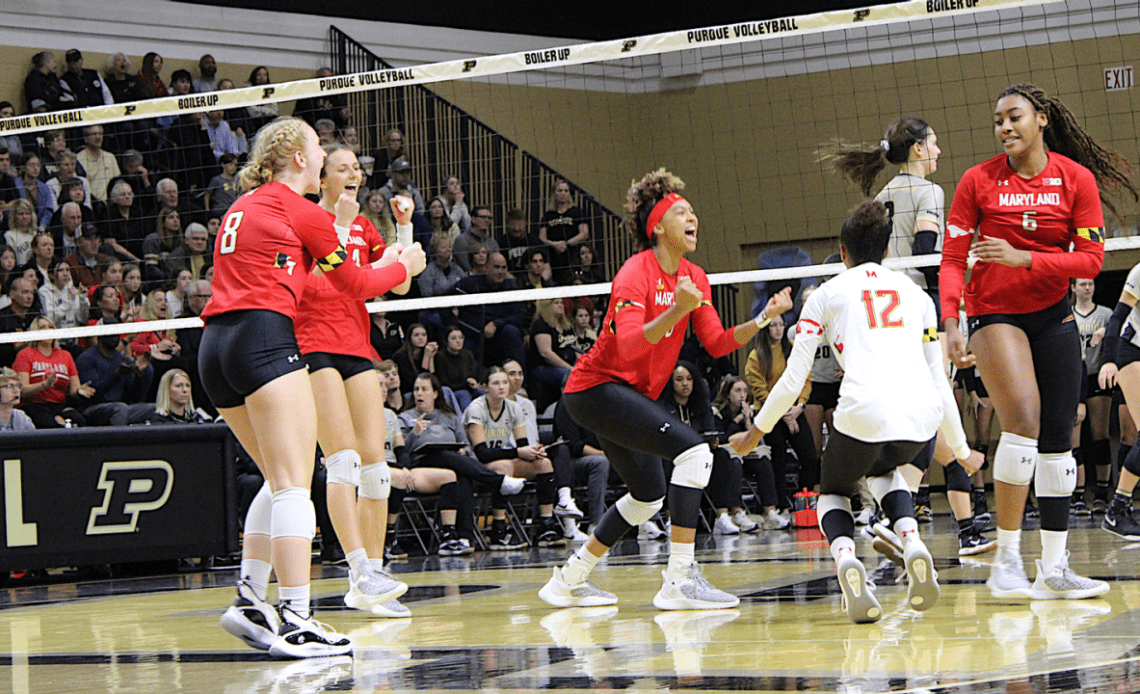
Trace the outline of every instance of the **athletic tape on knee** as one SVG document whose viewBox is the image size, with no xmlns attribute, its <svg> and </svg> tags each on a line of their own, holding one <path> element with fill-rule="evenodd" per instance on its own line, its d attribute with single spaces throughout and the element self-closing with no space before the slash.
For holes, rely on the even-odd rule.
<svg viewBox="0 0 1140 694">
<path fill-rule="evenodd" d="M 960 463 L 954 461 L 945 465 L 945 478 L 948 491 L 971 492 L 971 484 L 970 477 Z"/>
<path fill-rule="evenodd" d="M 892 491 L 904 491 L 909 494 L 909 488 L 900 470 L 896 469 L 882 476 L 870 477 L 867 478 L 869 488 L 876 501 L 881 504 L 883 499 Z"/>
<path fill-rule="evenodd" d="M 359 453 L 352 449 L 344 449 L 326 457 L 325 462 L 327 482 L 341 484 L 355 488 L 359 486 L 361 471 L 361 459 Z"/>
<path fill-rule="evenodd" d="M 316 523 L 316 514 L 308 490 L 301 488 L 289 488 L 278 491 L 272 495 L 272 525 L 271 538 L 288 537 L 297 537 L 312 540 L 315 535 Z"/>
<path fill-rule="evenodd" d="M 615 505 L 619 513 L 628 524 L 636 527 L 654 517 L 663 506 L 664 497 L 650 502 L 643 502 L 635 499 L 628 493 L 618 499 Z"/>
<path fill-rule="evenodd" d="M 1070 453 L 1049 453 L 1038 455 L 1035 474 L 1036 492 L 1037 497 L 1068 497 L 1072 495 L 1076 485 L 1076 462 Z"/>
<path fill-rule="evenodd" d="M 1023 486 L 1028 485 L 1033 478 L 1038 456 L 1037 441 L 1026 437 L 1006 432 L 1002 432 L 994 457 L 994 470 L 993 475 L 995 480 L 1012 485 Z"/>
<path fill-rule="evenodd" d="M 703 490 L 707 485 L 711 475 L 713 460 L 713 455 L 708 445 L 702 443 L 683 452 L 674 459 L 674 466 L 671 478 L 671 483 L 680 486 Z"/>
<path fill-rule="evenodd" d="M 253 499 L 247 512 L 243 531 L 245 535 L 256 534 L 271 536 L 272 502 L 272 494 L 267 480 L 259 490 Z"/>
<path fill-rule="evenodd" d="M 389 467 L 386 462 L 382 461 L 370 465 L 362 466 L 359 483 L 359 493 L 361 497 L 373 500 L 385 500 L 389 498 L 391 493 L 391 475 Z"/>
</svg>

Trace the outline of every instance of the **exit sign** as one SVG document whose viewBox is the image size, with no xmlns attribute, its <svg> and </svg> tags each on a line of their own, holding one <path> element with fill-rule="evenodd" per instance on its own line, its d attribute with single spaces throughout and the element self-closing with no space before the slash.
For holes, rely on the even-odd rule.
<svg viewBox="0 0 1140 694">
<path fill-rule="evenodd" d="M 1109 68 L 1104 70 L 1104 82 L 1106 91 L 1130 90 L 1134 85 L 1134 73 L 1132 65 L 1122 67 Z"/>
</svg>

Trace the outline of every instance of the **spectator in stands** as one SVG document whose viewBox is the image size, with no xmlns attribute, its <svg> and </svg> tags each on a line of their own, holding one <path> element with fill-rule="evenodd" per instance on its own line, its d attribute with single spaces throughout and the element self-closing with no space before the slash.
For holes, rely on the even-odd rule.
<svg viewBox="0 0 1140 694">
<path fill-rule="evenodd" d="M 252 142 L 252 138 L 247 136 L 246 121 L 248 117 L 246 108 L 230 108 L 225 110 L 225 119 L 230 125 L 235 134 L 241 137 L 246 137 L 248 142 Z M 234 89 L 236 86 L 233 80 L 226 78 L 221 78 L 217 80 L 216 91 L 224 91 Z"/>
<path fill-rule="evenodd" d="M 342 129 L 338 140 L 339 142 L 359 156 L 361 155 L 361 146 L 357 129 L 351 125 Z M 366 175 L 371 176 L 371 172 L 365 171 Z"/>
<path fill-rule="evenodd" d="M 254 137 L 259 129 L 278 117 L 278 102 L 267 102 L 247 107 L 247 116 L 243 124 L 247 137 Z M 262 87 L 270 84 L 270 78 L 266 66 L 258 66 L 251 71 L 248 81 L 244 86 Z"/>
<path fill-rule="evenodd" d="M 103 284 L 105 268 L 115 260 L 109 256 L 101 254 L 99 250 L 102 242 L 98 227 L 93 224 L 83 224 L 75 231 L 76 247 L 74 252 L 69 254 L 65 259 L 70 268 L 71 278 L 82 288 L 94 287 Z"/>
<path fill-rule="evenodd" d="M 23 155 L 23 144 L 20 135 L 0 135 L 0 147 L 6 148 L 9 152 L 13 160 L 19 162 Z M 0 119 L 12 118 L 16 115 L 14 106 L 9 101 L 0 101 Z"/>
<path fill-rule="evenodd" d="M 534 289 L 558 286 L 557 282 L 552 279 L 552 272 L 548 257 L 549 253 L 544 247 L 537 247 L 527 251 L 526 272 L 518 281 L 519 287 L 523 289 Z"/>
<path fill-rule="evenodd" d="M 544 213 L 538 232 L 539 239 L 551 249 L 551 263 L 555 277 L 560 281 L 568 279 L 571 256 L 577 253 L 576 246 L 587 241 L 590 235 L 590 230 L 584 212 L 572 203 L 569 183 L 564 180 L 558 180 L 555 184 L 553 192 L 552 207 Z"/>
<path fill-rule="evenodd" d="M 17 408 L 21 401 L 21 386 L 15 371 L 8 367 L 0 367 L 0 432 L 9 431 L 35 431 L 35 426 L 27 414 Z"/>
<path fill-rule="evenodd" d="M 52 265 L 51 280 L 37 289 L 41 310 L 58 328 L 62 329 L 85 325 L 87 321 L 90 308 L 86 286 L 76 286 L 73 282 L 71 267 L 68 262 L 60 260 Z"/>
<path fill-rule="evenodd" d="M 376 368 L 381 380 L 381 384 L 386 389 L 385 407 L 394 411 L 403 411 L 405 404 L 405 399 L 400 390 L 398 367 L 392 359 L 384 359 Z"/>
<path fill-rule="evenodd" d="M 24 91 L 29 107 L 29 111 L 35 113 L 64 110 L 75 107 L 75 96 L 71 93 L 69 85 L 55 74 L 57 63 L 54 54 L 48 51 L 44 51 L 35 54 L 32 59 L 33 68 L 24 81 Z"/>
<path fill-rule="evenodd" d="M 335 122 L 330 119 L 319 119 L 316 123 L 314 128 L 318 135 L 319 141 L 322 146 L 337 143 L 337 131 Z"/>
<path fill-rule="evenodd" d="M 91 294 L 90 300 L 91 304 L 91 311 L 88 317 L 87 325 L 100 325 L 105 319 L 112 318 L 121 321 L 124 314 L 122 296 L 114 285 L 105 284 L 97 286 Z"/>
<path fill-rule="evenodd" d="M 110 92 L 114 103 L 123 103 L 136 102 L 146 98 L 139 80 L 133 73 L 133 67 L 127 57 L 122 52 L 108 56 L 104 81 Z M 119 152 L 128 149 L 149 150 L 149 133 L 148 124 L 145 119 L 116 122 L 110 133 L 116 146 L 111 148 Z"/>
<path fill-rule="evenodd" d="M 84 147 L 78 154 L 78 162 L 87 173 L 87 180 L 92 196 L 99 200 L 107 200 L 107 186 L 110 181 L 121 174 L 117 160 L 113 154 L 103 150 L 104 134 L 103 126 L 96 124 L 84 127 Z"/>
<path fill-rule="evenodd" d="M 168 95 L 168 89 L 160 76 L 163 66 L 163 58 L 155 52 L 149 52 L 144 56 L 141 69 L 137 75 L 143 98 L 148 99 L 164 97 Z"/>
<path fill-rule="evenodd" d="M 574 350 L 579 357 L 589 351 L 597 341 L 597 334 L 593 327 L 591 306 L 582 300 L 573 304 L 572 315 L 572 324 L 575 336 Z"/>
<path fill-rule="evenodd" d="M 426 328 L 422 324 L 414 323 L 407 329 L 407 337 L 403 345 L 392 358 L 399 370 L 400 384 L 400 392 L 406 394 L 412 392 L 416 376 L 422 372 L 434 372 L 433 359 L 435 354 L 438 350 L 438 343 L 429 341 L 429 335 Z"/>
<path fill-rule="evenodd" d="M 161 282 L 169 279 L 164 270 L 166 261 L 170 255 L 180 244 L 183 237 L 183 232 L 178 209 L 165 205 L 160 211 L 157 218 L 156 231 L 150 234 L 145 238 L 142 246 L 144 261 L 144 278 L 149 282 Z"/>
<path fill-rule="evenodd" d="M 404 156 L 392 162 L 388 170 L 390 178 L 388 182 L 379 189 L 385 192 L 385 197 L 390 200 L 394 195 L 403 195 L 412 199 L 415 204 L 415 212 L 423 214 L 425 210 L 425 204 L 422 196 L 418 188 L 412 181 L 412 167 Z"/>
<path fill-rule="evenodd" d="M 157 197 L 156 203 L 160 208 L 164 206 L 176 209 L 179 213 L 183 223 L 197 222 L 205 224 L 205 211 L 187 196 L 181 196 L 178 182 L 168 178 L 164 178 L 158 182 L 156 187 Z"/>
<path fill-rule="evenodd" d="M 122 310 L 121 319 L 125 322 L 134 322 L 139 316 L 145 296 L 142 290 L 142 273 L 138 264 L 131 263 L 123 267 L 123 283 L 117 288 L 122 298 Z"/>
<path fill-rule="evenodd" d="M 159 378 L 172 368 L 182 368 L 186 362 L 181 357 L 181 346 L 177 341 L 176 331 L 172 330 L 159 331 L 155 330 L 141 332 L 135 335 L 130 345 L 130 355 L 135 356 L 149 351 L 155 367 L 155 377 Z M 167 301 L 165 291 L 161 289 L 155 289 L 147 294 L 140 315 L 139 322 L 165 320 L 169 318 Z"/>
<path fill-rule="evenodd" d="M 78 49 L 69 49 L 65 55 L 65 62 L 66 70 L 61 79 L 68 85 L 75 99 L 75 105 L 79 107 L 89 107 L 107 105 L 114 103 L 111 93 L 96 70 L 83 69 L 83 55 Z"/>
<path fill-rule="evenodd" d="M 33 269 L 37 277 L 36 282 L 37 286 L 42 285 L 50 281 L 50 266 L 55 256 L 55 244 L 51 235 L 42 232 L 36 236 L 32 244 L 32 256 L 28 263 L 21 267 L 26 270 Z"/>
<path fill-rule="evenodd" d="M 63 151 L 57 161 L 58 168 L 57 175 L 46 182 L 53 198 L 57 202 L 56 209 L 58 209 L 64 184 L 73 181 L 77 181 L 82 185 L 83 195 L 82 204 L 91 209 L 91 190 L 88 180 L 84 177 L 77 174 L 78 156 L 69 151 Z M 65 197 L 64 202 L 68 201 Z"/>
<path fill-rule="evenodd" d="M 481 275 L 486 273 L 487 267 L 490 257 L 490 252 L 486 244 L 479 242 L 475 242 L 468 247 L 467 260 L 470 267 L 468 275 Z"/>
<path fill-rule="evenodd" d="M 484 365 L 500 363 L 510 358 L 524 364 L 524 347 L 522 335 L 525 308 L 521 302 L 497 302 L 460 307 L 459 323 L 467 338 L 466 348 L 478 357 Z M 456 285 L 457 292 L 466 294 L 503 292 L 518 289 L 517 284 L 508 271 L 505 257 L 498 252 L 490 254 L 487 274 L 469 275 Z"/>
<path fill-rule="evenodd" d="M 482 369 L 470 351 L 463 348 L 465 339 L 462 329 L 455 325 L 447 327 L 443 350 L 439 350 L 434 354 L 433 371 L 444 387 L 450 388 L 456 397 L 460 411 L 464 411 L 474 398 L 480 394 L 479 386 Z"/>
<path fill-rule="evenodd" d="M 144 157 L 139 151 L 131 149 L 120 155 L 121 176 L 109 184 L 109 188 L 113 190 L 115 181 L 124 180 L 130 184 L 134 195 L 134 201 L 143 214 L 154 215 L 157 194 L 156 187 L 152 184 L 148 169 L 144 164 Z"/>
<path fill-rule="evenodd" d="M 436 197 L 428 204 L 426 216 L 431 227 L 432 237 L 441 236 L 446 237 L 449 241 L 453 241 L 460 235 L 460 229 L 458 224 L 456 223 L 447 215 L 445 203 L 442 197 Z"/>
<path fill-rule="evenodd" d="M 389 175 L 389 169 L 394 162 L 402 158 L 406 159 L 408 154 L 403 134 L 398 128 L 391 128 L 385 135 L 385 147 L 374 152 L 374 170 L 378 177 L 384 177 Z M 378 181 L 382 185 L 387 184 L 387 180 Z"/>
<path fill-rule="evenodd" d="M 0 244 L 0 294 L 0 308 L 7 307 L 9 299 L 5 290 L 12 278 L 20 274 L 17 270 L 17 259 L 15 250 L 9 244 Z"/>
<path fill-rule="evenodd" d="M 386 311 L 378 311 L 370 314 L 371 325 L 370 330 L 370 342 L 380 361 L 392 359 L 395 354 L 404 345 L 404 331 L 400 325 L 388 319 Z M 384 297 L 379 297 L 374 301 L 384 301 Z"/>
<path fill-rule="evenodd" d="M 238 158 L 236 154 L 226 153 L 220 156 L 218 161 L 222 168 L 222 172 L 216 175 L 210 180 L 206 192 L 206 204 L 211 213 L 223 215 L 242 192 L 240 180 L 237 175 L 238 165 Z"/>
<path fill-rule="evenodd" d="M 571 284 L 586 284 L 603 283 L 607 281 L 603 267 L 596 255 L 593 246 L 588 243 L 582 243 L 577 246 L 577 253 L 571 268 Z"/>
<path fill-rule="evenodd" d="M 231 128 L 230 124 L 224 120 L 224 111 L 220 110 L 207 112 L 205 120 L 205 129 L 210 141 L 215 159 L 219 164 L 223 155 L 245 155 L 248 150 L 248 143 L 244 136 L 238 137 Z"/>
<path fill-rule="evenodd" d="M 499 244 L 492 238 L 491 229 L 494 217 L 490 209 L 483 206 L 475 206 L 472 211 L 472 222 L 470 230 L 461 234 L 455 241 L 453 245 L 454 258 L 470 274 L 472 270 L 470 259 L 470 252 L 473 245 L 479 243 L 485 245 L 490 253 L 500 252 Z"/>
<path fill-rule="evenodd" d="M 374 189 L 367 193 L 361 214 L 370 221 L 383 236 L 387 245 L 395 242 L 395 227 L 387 197 L 384 191 L 379 189 Z"/>
<path fill-rule="evenodd" d="M 85 204 L 85 195 L 83 186 L 78 179 L 72 179 L 62 184 L 61 189 L 56 201 L 58 208 L 53 214 L 49 224 L 49 231 L 57 236 L 62 225 L 62 207 L 69 202 L 79 206 L 82 223 L 93 223 L 96 218 L 96 212 Z M 100 216 L 105 215 L 105 206 L 96 201 Z"/>
<path fill-rule="evenodd" d="M 193 78 L 193 91 L 196 93 L 206 93 L 214 91 L 217 87 L 217 67 L 216 62 L 212 55 L 208 54 L 204 54 L 200 58 L 198 62 L 199 75 Z"/>
<path fill-rule="evenodd" d="M 174 287 L 166 292 L 168 317 L 172 319 L 182 316 L 186 309 L 186 303 L 188 299 L 192 283 L 194 282 L 193 275 L 189 269 L 181 269 L 175 275 L 175 282 Z"/>
<path fill-rule="evenodd" d="M 44 132 L 39 148 L 39 152 L 41 156 L 41 170 L 39 176 L 40 180 L 46 182 L 58 175 L 60 158 L 66 153 L 70 153 L 67 147 L 66 133 L 62 130 L 51 130 Z"/>
<path fill-rule="evenodd" d="M 455 285 L 467 274 L 453 261 L 451 244 L 446 236 L 433 235 L 430 247 L 430 262 L 424 272 L 419 275 L 417 280 L 421 295 L 425 297 L 442 296 L 451 293 Z M 428 328 L 429 332 L 439 338 L 444 326 L 454 322 L 456 315 L 455 309 L 447 308 L 420 310 L 419 321 Z"/>
<path fill-rule="evenodd" d="M 471 227 L 471 222 L 465 199 L 465 194 L 462 190 L 460 181 L 457 176 L 448 176 L 445 189 L 441 197 L 444 202 L 447 215 L 455 223 L 459 225 L 460 233 L 468 231 Z"/>
<path fill-rule="evenodd" d="M 36 283 L 22 276 L 17 276 L 10 281 L 8 285 L 9 305 L 0 310 L 0 333 L 24 332 L 30 329 L 39 314 L 32 309 L 36 298 Z M 24 346 L 20 343 L 9 343 L 0 345 L 0 366 L 11 366 L 15 359 L 19 348 Z"/>
<path fill-rule="evenodd" d="M 536 312 L 530 333 L 531 354 L 530 358 L 532 382 L 535 386 L 535 397 L 540 411 L 560 398 L 563 386 L 578 356 L 574 346 L 577 339 L 571 320 L 565 314 L 565 301 L 561 299 L 545 299 L 536 301 Z"/>
<path fill-rule="evenodd" d="M 6 148 L 0 147 L 0 213 L 11 210 L 16 200 L 22 198 L 15 182 L 15 178 L 11 172 L 11 155 Z"/>
<path fill-rule="evenodd" d="M 351 111 L 348 105 L 347 96 L 343 94 L 329 95 L 322 94 L 318 96 L 298 100 L 294 108 L 293 114 L 315 127 L 316 121 L 325 118 L 332 119 L 340 129 L 347 125 L 351 118 Z M 315 78 L 331 77 L 334 73 L 330 67 L 322 67 L 317 70 Z M 387 165 L 385 160 L 384 167 L 377 170 L 385 170 Z"/>
<path fill-rule="evenodd" d="M 192 222 L 186 226 L 183 243 L 173 250 L 166 259 L 163 268 L 167 277 L 178 277 L 182 271 L 187 271 L 192 279 L 198 276 L 202 267 L 211 261 L 209 254 L 208 243 L 209 239 L 206 227 L 196 222 Z M 177 317 L 181 312 L 172 312 L 172 317 Z"/>
<path fill-rule="evenodd" d="M 121 262 L 112 257 L 109 263 L 105 266 L 104 273 L 104 284 L 111 284 L 117 287 L 121 286 L 123 282 L 123 266 Z"/>
<path fill-rule="evenodd" d="M 184 370 L 175 368 L 166 372 L 160 380 L 153 413 L 145 422 L 149 424 L 198 424 L 207 423 L 213 420 L 196 408 L 189 376 Z"/>
<path fill-rule="evenodd" d="M 94 346 L 88 348 L 75 359 L 80 382 L 90 385 L 92 392 L 82 411 L 87 424 L 98 426 L 123 426 L 147 421 L 155 411 L 155 405 L 143 402 L 154 376 L 150 352 L 142 352 L 131 358 L 126 355 L 126 346 L 120 334 L 99 335 Z M 118 324 L 117 319 L 107 317 L 103 324 Z"/>
<path fill-rule="evenodd" d="M 90 385 L 80 381 L 74 360 L 70 353 L 60 348 L 56 340 L 35 340 L 32 345 L 22 349 L 16 357 L 14 367 L 21 386 L 21 399 L 25 402 L 24 409 L 35 424 L 37 429 L 58 428 L 74 425 L 83 426 L 85 422 L 83 415 L 73 404 L 83 404 L 95 393 Z M 40 315 L 35 322 L 35 330 L 50 330 L 56 326 L 48 319 Z"/>
<path fill-rule="evenodd" d="M 133 192 L 131 185 L 126 179 L 119 178 L 113 185 L 110 192 L 110 204 L 107 205 L 103 224 L 104 229 L 103 234 L 104 242 L 110 246 L 115 255 L 124 260 L 128 260 L 136 263 L 141 261 L 143 255 L 142 244 L 149 231 Z"/>
<path fill-rule="evenodd" d="M 20 199 L 15 202 L 12 210 L 9 214 L 9 228 L 4 234 L 4 241 L 14 251 L 16 262 L 21 265 L 27 263 L 32 254 L 32 243 L 35 237 L 39 232 L 35 217 L 35 211 L 31 202 L 25 199 Z"/>
<path fill-rule="evenodd" d="M 722 379 L 718 394 L 712 404 L 714 423 L 719 433 L 721 445 L 741 441 L 747 435 L 754 413 L 749 401 L 751 397 L 747 382 L 729 373 Z M 790 518 L 781 515 L 778 511 L 774 477 L 770 458 L 751 455 L 741 460 L 743 474 L 756 480 L 756 488 L 763 513 L 761 520 L 765 529 L 785 529 L 790 523 Z M 752 521 L 742 509 L 732 515 L 732 522 L 745 532 Z M 739 457 L 730 446 L 727 450 L 732 457 Z"/>
<path fill-rule="evenodd" d="M 14 180 L 15 185 L 20 196 L 32 203 L 36 210 L 36 221 L 41 230 L 46 230 L 55 206 L 54 200 L 45 182 L 39 178 L 42 170 L 40 156 L 34 152 L 26 152 L 21 159 L 18 175 Z"/>
<path fill-rule="evenodd" d="M 81 205 L 73 201 L 69 201 L 62 204 L 59 210 L 59 226 L 52 229 L 52 234 L 57 248 L 61 249 L 61 254 L 65 257 L 75 252 L 77 248 L 77 242 L 84 220 L 83 209 Z"/>
<path fill-rule="evenodd" d="M 520 283 L 526 274 L 529 254 L 532 249 L 545 247 L 538 239 L 528 232 L 526 216 L 522 209 L 514 208 L 507 213 L 506 233 L 498 235 L 497 240 L 500 250 L 507 256 L 509 269 Z"/>
<path fill-rule="evenodd" d="M 564 403 L 560 397 L 554 412 L 554 436 L 565 441 L 564 449 L 571 462 L 574 481 L 585 480 L 586 492 L 586 505 L 591 533 L 605 512 L 605 497 L 609 481 L 609 463 L 595 434 L 579 426 L 568 413 Z M 564 536 L 574 540 L 581 533 L 573 517 L 568 514 L 563 516 Z M 567 500 L 562 498 L 555 509 L 556 515 L 560 508 L 577 507 L 572 496 Z M 559 487 L 560 496 L 566 487 Z M 567 525 L 568 520 L 573 527 Z M 568 527 L 570 532 L 565 532 Z"/>
<path fill-rule="evenodd" d="M 189 378 L 194 402 L 212 418 L 217 416 L 217 412 L 203 386 L 198 369 L 198 356 L 203 329 L 202 327 L 178 329 L 176 337 L 180 355 L 185 363 L 184 369 Z M 187 312 L 184 316 L 200 316 L 212 294 L 211 282 L 204 280 L 196 280 L 191 285 L 186 303 Z M 160 384 L 159 391 L 163 390 Z"/>
</svg>

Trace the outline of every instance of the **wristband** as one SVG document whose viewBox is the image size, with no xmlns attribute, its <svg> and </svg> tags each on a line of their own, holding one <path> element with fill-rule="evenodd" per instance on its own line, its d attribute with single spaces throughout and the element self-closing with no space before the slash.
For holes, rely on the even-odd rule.
<svg viewBox="0 0 1140 694">
<path fill-rule="evenodd" d="M 770 318 L 763 311 L 754 318 L 754 322 L 757 328 L 761 329 L 765 327 L 770 324 L 772 319 Z"/>
<path fill-rule="evenodd" d="M 410 248 L 413 243 L 413 225 L 409 223 L 410 224 L 397 224 L 396 229 L 396 240 L 406 248 Z"/>
</svg>

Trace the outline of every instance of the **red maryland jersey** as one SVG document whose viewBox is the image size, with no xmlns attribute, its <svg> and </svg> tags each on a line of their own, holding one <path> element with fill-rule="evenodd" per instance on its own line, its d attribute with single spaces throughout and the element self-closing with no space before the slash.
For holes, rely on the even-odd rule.
<svg viewBox="0 0 1140 694">
<path fill-rule="evenodd" d="M 1069 279 L 1095 277 L 1101 270 L 1104 252 L 1104 219 L 1095 178 L 1087 168 L 1062 155 L 1049 152 L 1047 167 L 1031 180 L 1019 176 L 1008 166 L 1006 154 L 1000 155 L 968 170 L 955 190 L 943 246 L 940 276 L 940 297 L 943 316 L 957 316 L 969 250 L 976 231 L 981 236 L 1006 239 L 1014 248 L 1032 251 L 1032 263 L 1028 269 L 980 261 L 974 266 L 969 284 L 965 286 L 966 315 L 1019 314 L 1035 312 L 1056 304 L 1068 293 Z"/>
<path fill-rule="evenodd" d="M 302 353 L 324 352 L 371 359 L 370 324 L 364 301 L 348 297 L 336 290 L 324 275 L 311 274 L 306 284 L 299 310 L 294 322 L 295 333 Z M 358 216 L 352 224 L 343 245 L 349 261 L 359 266 L 367 265 L 382 257 L 385 247 L 383 237 L 366 217 Z M 336 217 L 326 211 L 331 220 Z"/>
<path fill-rule="evenodd" d="M 229 209 L 215 244 L 213 295 L 202 314 L 203 318 L 231 311 L 257 309 L 273 311 L 294 319 L 314 260 L 334 287 L 349 296 L 364 299 L 380 295 L 403 282 L 408 274 L 400 263 L 380 270 L 365 269 L 347 261 L 348 255 L 340 243 L 328 213 L 281 183 L 273 182 L 259 187 L 241 196 Z"/>
<path fill-rule="evenodd" d="M 691 317 L 695 333 L 713 357 L 721 357 L 740 347 L 731 328 L 726 330 L 711 303 L 711 289 L 704 270 L 682 258 L 676 275 L 667 274 L 660 266 L 652 250 L 646 250 L 631 257 L 622 267 L 613 281 L 609 306 L 600 335 L 595 346 L 577 361 L 565 386 L 565 392 L 579 392 L 607 382 L 625 383 L 649 398 L 656 399 L 667 384 L 675 367 Z M 674 291 L 678 277 L 689 276 L 702 293 L 703 300 L 698 308 L 685 317 L 656 345 L 650 344 L 644 336 L 644 326 L 668 310 L 675 302 Z"/>
</svg>

